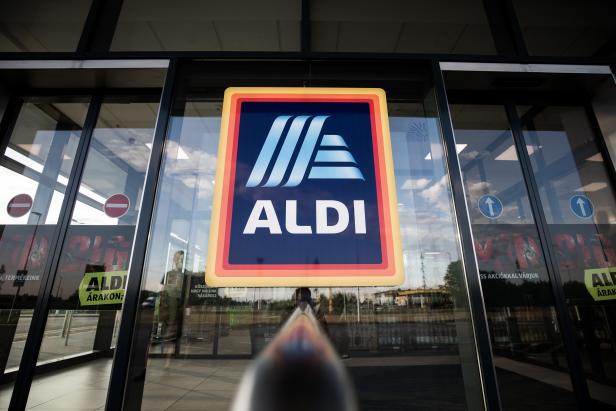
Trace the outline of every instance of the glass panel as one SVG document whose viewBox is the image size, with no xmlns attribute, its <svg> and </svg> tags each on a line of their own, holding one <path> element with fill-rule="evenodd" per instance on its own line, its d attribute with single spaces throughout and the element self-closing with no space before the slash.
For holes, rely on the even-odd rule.
<svg viewBox="0 0 616 411">
<path fill-rule="evenodd" d="M 429 91 L 425 99 L 389 104 L 390 120 L 404 248 L 406 282 L 399 287 L 310 288 L 312 303 L 354 382 L 362 409 L 406 409 L 409 403 L 432 404 L 447 402 L 451 409 L 482 409 L 483 404 L 464 278 L 433 92 Z M 227 410 L 247 365 L 270 342 L 295 305 L 293 288 L 211 288 L 203 281 L 220 126 L 221 94 L 206 94 L 198 84 L 202 72 L 196 71 L 180 81 L 195 85 L 188 93 L 179 95 L 173 104 L 150 244 L 144 272 L 130 376 L 145 375 L 142 409 L 153 408 Z M 140 350 L 148 349 L 147 364 Z"/>
<path fill-rule="evenodd" d="M 112 51 L 202 50 L 211 51 L 298 51 L 300 47 L 300 32 L 301 2 L 297 0 L 269 0 L 265 1 L 234 0 L 221 2 L 212 0 L 185 0 L 175 1 L 172 8 L 167 0 L 124 0 L 121 12 L 111 47 Z"/>
<path fill-rule="evenodd" d="M 18 369 L 36 301 L 45 265 L 50 254 L 54 232 L 88 107 L 87 101 L 74 101 L 55 98 L 32 98 L 23 103 L 6 147 L 0 159 L 0 179 L 2 186 L 0 193 L 0 369 L 3 374 L 14 372 Z M 12 385 L 0 385 L 0 407 L 8 407 L 12 390 Z"/>
<path fill-rule="evenodd" d="M 605 57 L 614 55 L 614 41 L 616 33 L 613 16 L 616 15 L 616 2 L 600 0 L 551 0 L 545 1 L 523 0 L 512 0 L 528 51 L 532 55 L 553 56 Z"/>
<path fill-rule="evenodd" d="M 422 1 L 416 0 L 388 0 L 377 3 L 369 0 L 349 0 L 339 1 L 315 0 L 311 2 L 312 40 L 312 47 L 315 51 L 342 52 L 420 53 L 491 54 L 495 54 L 495 49 L 482 1 L 478 0 L 465 1 L 463 7 L 455 0 Z"/>
<path fill-rule="evenodd" d="M 451 105 L 458 155 L 462 169 L 482 285 L 503 409 L 518 410 L 532 409 L 537 402 L 548 402 L 556 409 L 576 409 L 563 346 L 558 324 L 547 270 L 528 196 L 505 110 L 502 106 L 485 106 Z M 534 393 L 530 395 L 520 396 L 519 392 Z"/>
<path fill-rule="evenodd" d="M 45 332 L 37 363 L 41 364 L 86 354 L 98 354 L 96 358 L 111 357 L 118 326 L 134 233 L 149 155 L 158 105 L 156 97 L 148 98 L 108 98 L 103 102 L 91 141 L 71 223 L 66 234 L 58 268 L 53 285 Z M 65 369 L 54 374 L 54 378 L 36 377 L 30 392 L 28 406 L 47 409 L 72 407 L 93 409 L 104 406 L 110 370 L 110 360 L 100 360 L 72 369 Z"/>
<path fill-rule="evenodd" d="M 4 1 L 0 6 L 0 52 L 72 52 L 76 50 L 91 4 L 91 0 L 54 0 L 53 2 L 41 0 L 21 0 L 19 1 Z"/>
<path fill-rule="evenodd" d="M 546 216 L 570 314 L 577 331 L 578 346 L 582 354 L 583 366 L 589 378 L 588 383 L 593 398 L 616 406 L 616 332 L 614 328 L 616 321 L 616 204 L 612 182 L 609 177 L 604 159 L 599 149 L 586 109 L 582 107 L 533 106 L 519 108 L 526 143 Z"/>
<path fill-rule="evenodd" d="M 613 167 L 616 168 L 616 84 L 610 76 L 604 80 L 596 89 L 596 93 L 593 97 L 592 103 L 594 114 L 596 118 L 611 158 Z"/>
</svg>

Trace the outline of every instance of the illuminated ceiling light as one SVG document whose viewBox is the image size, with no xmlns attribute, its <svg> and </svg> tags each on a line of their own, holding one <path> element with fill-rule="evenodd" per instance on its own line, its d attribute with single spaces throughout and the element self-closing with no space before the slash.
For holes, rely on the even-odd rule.
<svg viewBox="0 0 616 411">
<path fill-rule="evenodd" d="M 21 148 L 25 151 L 26 151 L 28 155 L 32 155 L 37 156 L 41 154 L 41 148 L 42 148 L 41 144 L 35 143 L 20 143 L 16 145 Z"/>
<path fill-rule="evenodd" d="M 500 161 L 515 161 L 519 158 L 517 158 L 517 154 L 513 145 L 511 145 L 495 158 L 495 160 Z"/>
<path fill-rule="evenodd" d="M 469 144 L 456 144 L 456 150 L 457 154 L 458 154 L 464 150 L 468 145 Z M 432 152 L 428 152 L 428 153 L 424 158 L 424 160 L 432 160 Z"/>
<path fill-rule="evenodd" d="M 178 147 L 176 158 L 176 159 L 181 160 L 189 159 L 189 158 L 185 151 L 180 147 Z"/>
<path fill-rule="evenodd" d="M 542 148 L 542 146 L 525 145 L 529 156 L 532 155 L 538 150 Z"/>
<path fill-rule="evenodd" d="M 42 173 L 44 165 L 38 162 L 31 158 L 26 156 L 15 150 L 10 147 L 6 147 L 5 156 L 12 159 L 21 164 L 39 173 Z"/>
<path fill-rule="evenodd" d="M 499 155 L 494 159 L 500 161 L 517 161 L 518 159 L 516 151 L 514 146 L 512 144 Z M 542 146 L 526 145 L 526 148 L 529 156 L 534 154 L 537 150 L 542 148 Z"/>
<path fill-rule="evenodd" d="M 5 152 L 6 157 L 10 158 L 39 173 L 43 173 L 43 165 L 28 157 L 27 157 L 11 148 L 8 146 Z M 98 194 L 91 188 L 81 182 L 79 189 L 79 193 L 88 197 L 101 205 L 105 203 L 106 198 Z M 58 175 L 57 182 L 64 186 L 68 186 L 68 178 L 62 175 Z"/>
<path fill-rule="evenodd" d="M 603 162 L 603 158 L 601 154 L 602 153 L 598 153 L 592 156 L 587 158 L 586 161 L 597 162 Z"/>
<path fill-rule="evenodd" d="M 593 192 L 601 190 L 609 186 L 608 185 L 608 184 L 604 182 L 594 182 L 583 186 L 575 190 L 577 192 Z"/>
<path fill-rule="evenodd" d="M 189 157 L 185 151 L 180 147 L 178 145 L 177 152 L 175 158 L 175 159 L 180 160 L 184 160 L 189 159 Z M 152 143 L 145 143 L 145 146 L 149 148 L 148 149 L 152 150 Z"/>
<path fill-rule="evenodd" d="M 177 240 L 186 244 L 189 242 L 185 239 L 179 236 L 179 235 L 172 232 L 170 233 L 170 237 L 177 239 Z"/>
</svg>

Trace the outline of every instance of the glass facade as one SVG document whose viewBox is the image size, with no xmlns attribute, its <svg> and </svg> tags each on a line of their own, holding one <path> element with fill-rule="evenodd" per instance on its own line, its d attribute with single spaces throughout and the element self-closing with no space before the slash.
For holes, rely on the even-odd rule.
<svg viewBox="0 0 616 411">
<path fill-rule="evenodd" d="M 440 397 L 434 387 L 446 380 L 451 393 L 451 401 L 457 402 L 460 409 L 475 409 L 482 404 L 475 350 L 463 270 L 433 91 L 424 96 L 410 96 L 389 106 L 390 118 L 405 266 L 405 283 L 398 287 L 311 288 L 312 302 L 332 344 L 342 358 L 356 387 L 360 407 L 367 409 L 382 407 L 404 408 L 408 402 L 436 403 Z M 203 78 L 198 64 L 182 80 L 182 92 L 174 101 L 168 129 L 167 143 L 156 205 L 151 244 L 147 256 L 136 328 L 151 331 L 149 338 L 141 332 L 134 348 L 134 361 L 129 372 L 135 375 L 146 374 L 141 409 L 148 409 L 162 403 L 191 409 L 206 401 L 212 409 L 227 409 L 244 371 L 273 338 L 293 308 L 294 288 L 210 288 L 204 281 L 204 260 L 207 247 L 220 124 L 221 95 L 200 88 Z M 147 345 L 147 363 L 137 356 L 141 344 Z M 422 389 L 409 394 L 407 385 L 420 385 Z M 388 386 L 393 395 L 383 399 L 381 392 Z"/>
<path fill-rule="evenodd" d="M 46 263 L 50 259 L 54 232 L 57 227 L 62 204 L 81 135 L 89 103 L 88 99 L 40 98 L 35 97 L 23 101 L 2 156 L 2 180 L 5 185 L 2 196 L 5 205 L 1 212 L 2 232 L 0 243 L 1 261 L 0 265 L 1 285 L 0 291 L 1 311 L 1 352 L 0 363 L 4 375 L 18 370 L 36 303 L 38 291 L 43 281 Z M 59 314 L 52 322 L 58 332 L 63 319 Z M 10 395 L 11 385 L 2 388 L 4 396 Z"/>
<path fill-rule="evenodd" d="M 614 190 L 610 184 L 604 159 L 598 147 L 595 135 L 584 107 L 574 106 L 544 106 L 539 110 L 533 107 L 520 107 L 524 139 L 528 150 L 532 147 L 542 147 L 531 158 L 534 176 L 537 181 L 553 245 L 559 251 L 556 258 L 570 315 L 575 328 L 584 370 L 591 381 L 601 381 L 613 386 L 614 378 L 614 342 L 612 334 L 616 306 L 608 291 L 613 283 L 608 273 L 614 265 L 613 225 L 616 221 Z M 611 395 L 616 395 L 616 389 L 612 388 Z M 597 290 L 589 292 L 594 286 Z"/>
<path fill-rule="evenodd" d="M 517 397 L 517 391 L 521 389 L 535 392 L 531 401 L 557 402 L 559 409 L 575 409 L 574 397 L 571 391 L 545 384 L 535 384 L 537 373 L 544 372 L 541 366 L 566 372 L 568 367 L 556 314 L 548 270 L 540 244 L 538 233 L 504 106 L 484 106 L 452 105 L 452 111 L 454 128 L 465 185 L 474 238 L 474 244 L 484 296 L 503 409 L 523 409 L 532 405 Z M 517 367 L 526 362 L 540 366 L 524 370 L 532 379 L 516 379 Z M 566 375 L 553 370 L 555 379 Z"/>
<path fill-rule="evenodd" d="M 345 377 L 339 380 L 313 379 L 335 392 L 348 382 L 359 410 L 402 409 L 495 410 L 616 410 L 616 170 L 616 35 L 611 2 L 497 0 L 360 2 L 311 0 L 145 2 L 140 0 L 26 2 L 0 4 L 0 371 L 0 409 L 240 410 L 248 387 L 255 397 L 277 383 L 280 399 L 304 388 L 309 398 L 328 392 L 322 403 L 331 406 L 339 399 L 316 384 L 296 385 L 298 366 L 282 372 L 284 363 L 276 363 L 271 382 L 259 374 L 267 361 L 302 352 L 287 321 L 298 317 L 296 307 L 311 313 L 320 361 L 327 361 Z M 228 87 L 297 88 L 383 89 L 389 128 L 404 280 L 397 286 L 333 285 L 292 287 L 287 285 L 215 287 L 206 276 L 211 227 L 219 225 L 214 213 L 225 107 Z M 326 129 L 315 138 L 331 155 L 337 136 Z M 315 152 L 314 163 L 327 162 Z"/>
</svg>

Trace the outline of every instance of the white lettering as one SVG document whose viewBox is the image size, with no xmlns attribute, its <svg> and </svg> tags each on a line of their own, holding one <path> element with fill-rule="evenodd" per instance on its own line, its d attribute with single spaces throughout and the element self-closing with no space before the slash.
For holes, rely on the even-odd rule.
<svg viewBox="0 0 616 411">
<path fill-rule="evenodd" d="M 348 210 L 344 204 L 338 201 L 332 200 L 316 200 L 316 234 L 336 234 L 345 230 L 349 223 L 349 214 Z M 327 211 L 329 208 L 334 209 L 338 215 L 338 221 L 333 225 L 328 225 L 327 216 Z"/>
<path fill-rule="evenodd" d="M 285 227 L 288 232 L 292 234 L 311 234 L 312 230 L 311 226 L 301 226 L 297 225 L 297 200 L 286 200 L 285 223 Z"/>
<path fill-rule="evenodd" d="M 354 215 L 355 233 L 358 234 L 366 234 L 366 225 L 365 208 L 363 200 L 353 200 Z"/>
<path fill-rule="evenodd" d="M 271 200 L 257 200 L 254 205 L 243 232 L 245 234 L 255 234 L 257 228 L 268 228 L 271 234 L 282 234 L 282 233 L 276 213 Z M 260 219 L 262 211 L 265 211 L 265 220 Z"/>
</svg>

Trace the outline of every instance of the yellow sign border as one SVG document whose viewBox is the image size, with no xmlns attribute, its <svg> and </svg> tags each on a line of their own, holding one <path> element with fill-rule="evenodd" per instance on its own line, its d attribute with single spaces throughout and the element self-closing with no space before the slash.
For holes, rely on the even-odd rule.
<svg viewBox="0 0 616 411">
<path fill-rule="evenodd" d="M 213 199 L 205 279 L 208 287 L 307 287 L 316 286 L 320 287 L 371 286 L 394 286 L 402 284 L 404 280 L 404 272 L 395 179 L 385 90 L 378 88 L 307 88 L 285 87 L 230 87 L 225 90 L 224 96 Z M 258 277 L 253 274 L 249 276 L 219 276 L 215 273 L 219 245 L 218 241 L 223 193 L 225 162 L 228 146 L 228 136 L 230 115 L 232 100 L 237 93 L 247 97 L 251 94 L 287 94 L 311 96 L 322 94 L 373 95 L 378 98 L 380 119 L 384 161 L 388 197 L 393 258 L 393 275 L 374 275 L 342 276 L 338 275 L 316 276 L 312 275 L 288 277 L 274 276 L 266 276 L 267 270 L 263 269 Z"/>
</svg>

